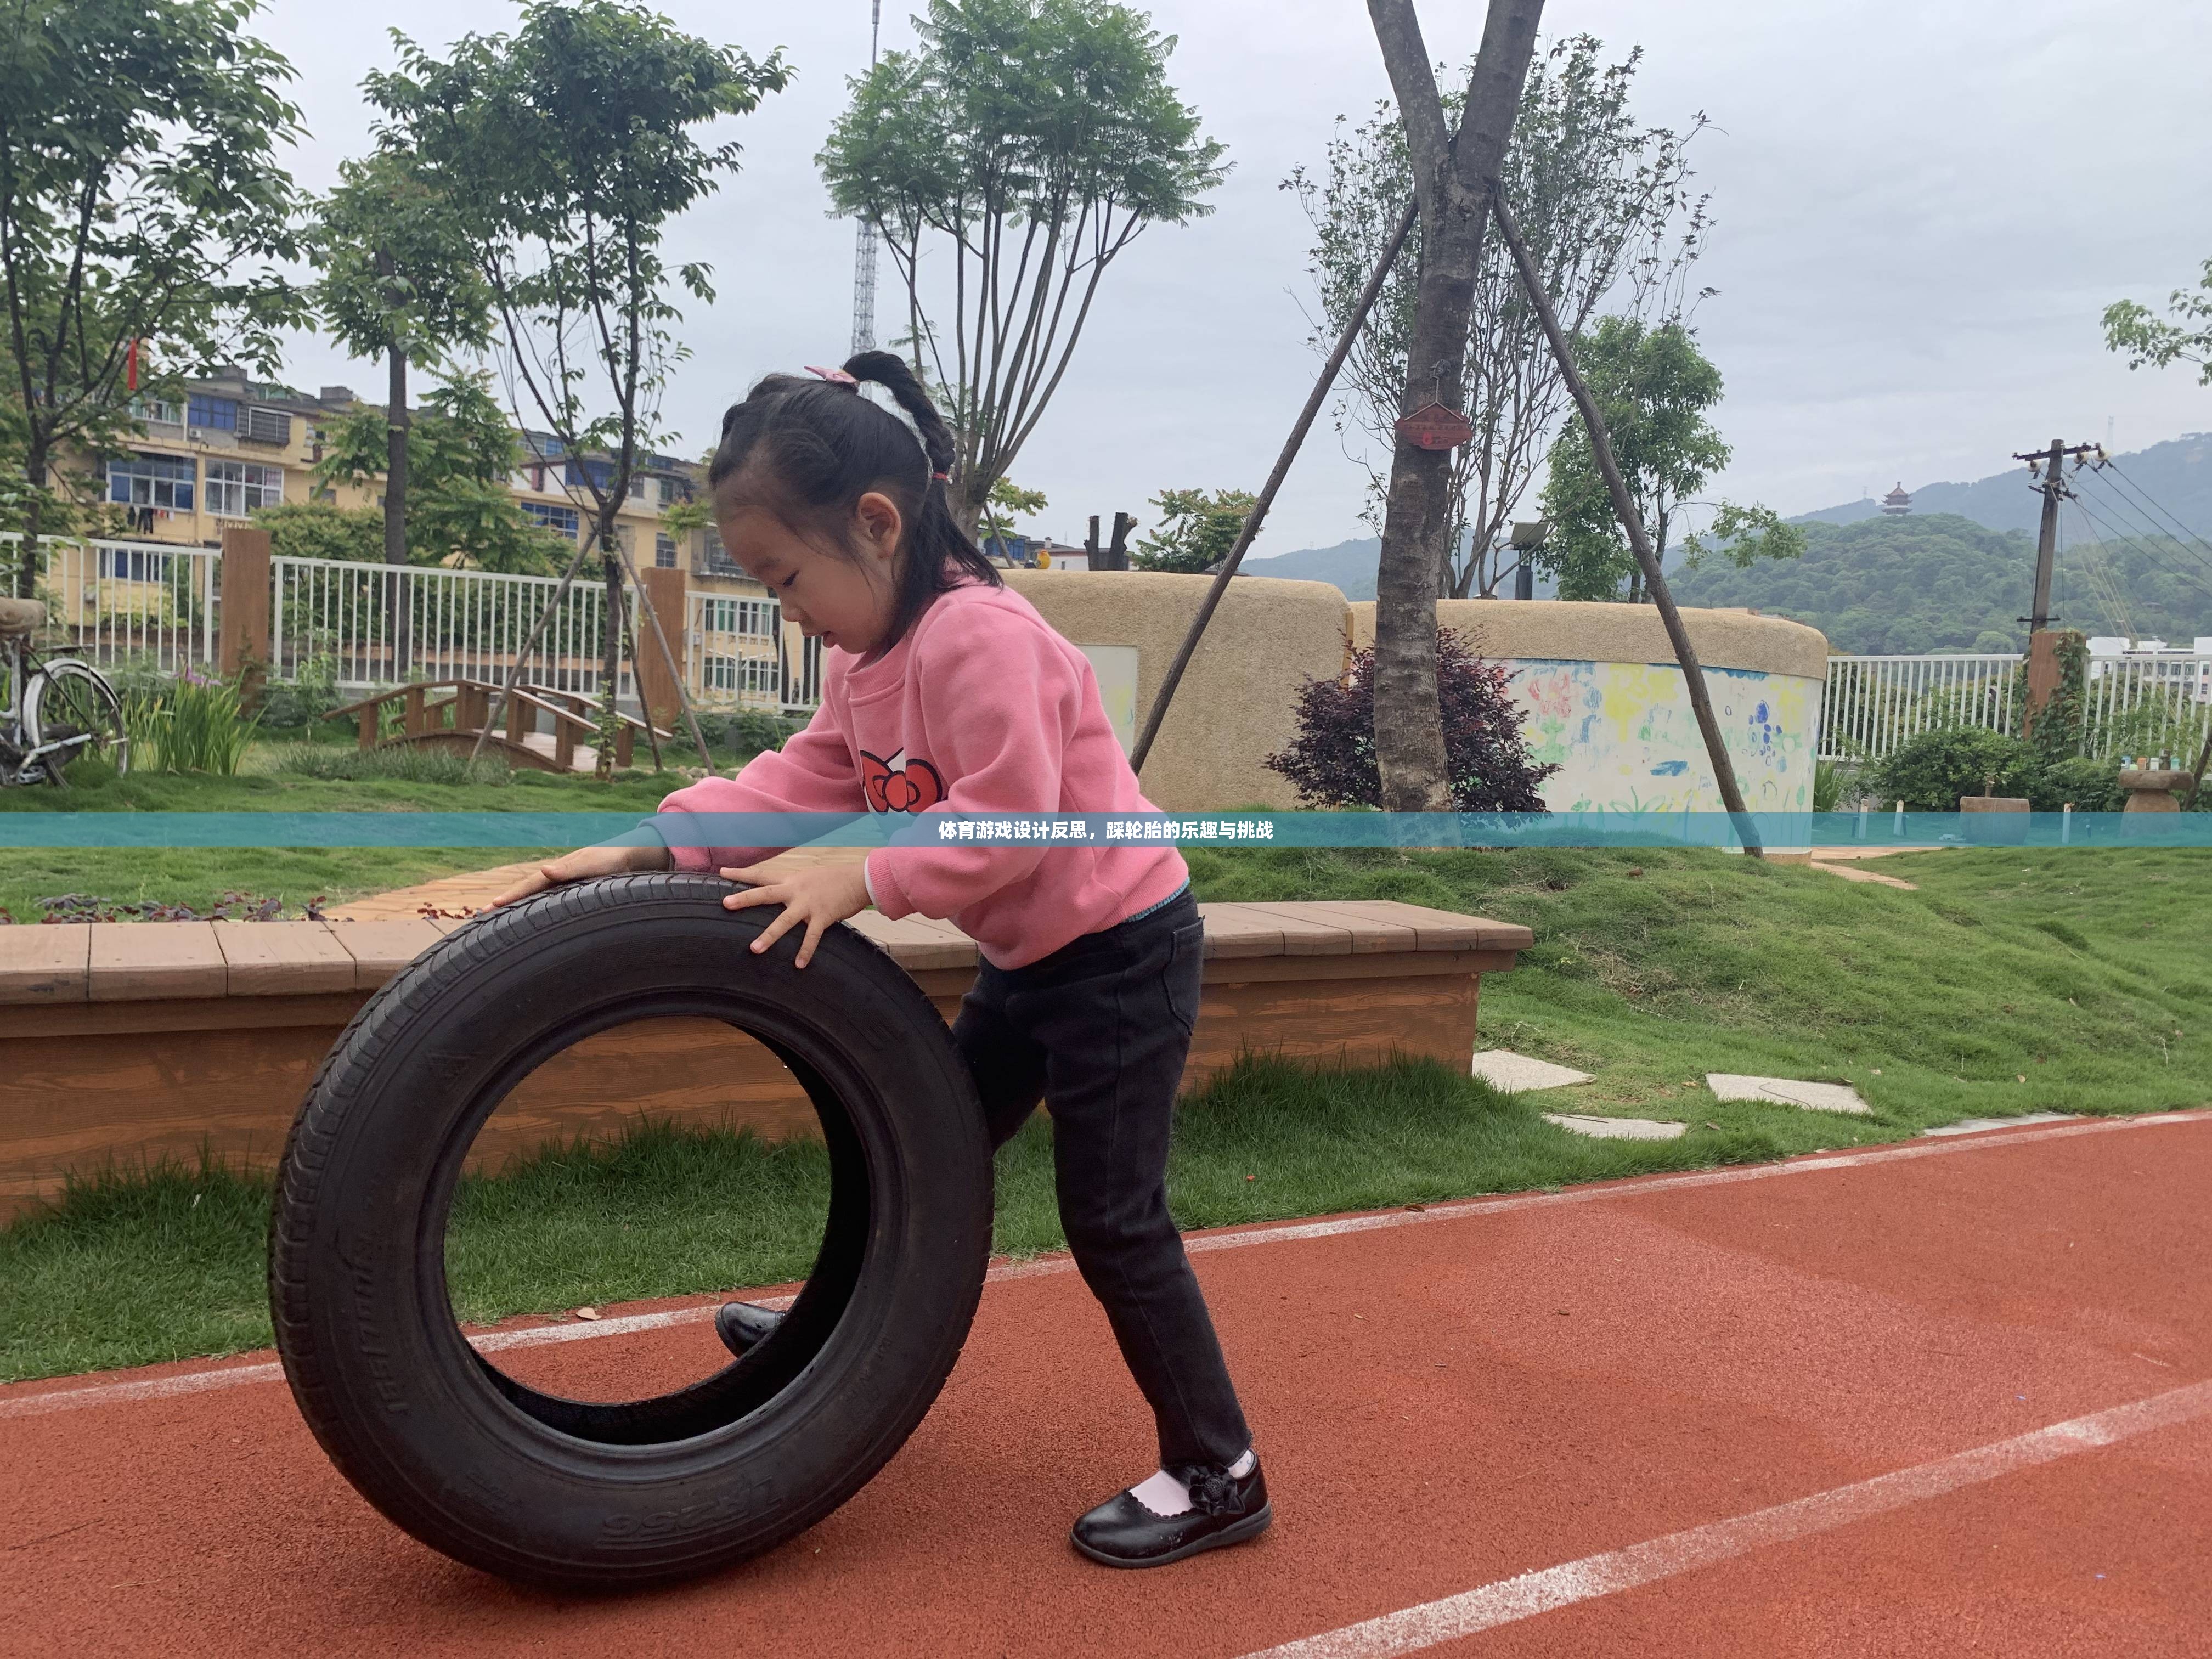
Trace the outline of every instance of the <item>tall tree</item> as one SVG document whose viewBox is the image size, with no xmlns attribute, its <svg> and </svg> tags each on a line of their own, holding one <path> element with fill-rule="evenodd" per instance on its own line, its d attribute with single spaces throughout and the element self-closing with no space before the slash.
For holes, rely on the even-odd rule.
<svg viewBox="0 0 2212 1659">
<path fill-rule="evenodd" d="M 611 708 L 624 637 L 623 562 L 617 522 L 641 457 L 664 441 L 659 404 L 669 372 L 686 354 L 674 334 L 676 289 L 711 303 L 708 266 L 665 264 L 661 246 L 668 221 L 711 193 L 738 167 L 739 144 L 700 132 L 720 116 L 747 113 L 789 79 L 779 51 L 764 59 L 680 32 L 665 18 L 621 0 L 530 0 L 514 35 L 466 34 L 441 60 L 398 34 L 401 68 L 368 76 L 364 89 L 385 118 L 379 137 L 386 149 L 408 152 L 446 199 L 471 205 L 462 222 L 475 267 L 491 294 L 497 354 L 526 423 L 542 424 L 562 448 L 569 489 L 588 509 L 607 588 L 603 693 Z"/>
<path fill-rule="evenodd" d="M 1709 230 L 1705 197 L 1692 193 L 1686 143 L 1705 123 L 1699 116 L 1685 133 L 1639 125 L 1628 106 L 1641 50 L 1607 64 L 1601 42 L 1586 33 L 1559 41 L 1532 64 L 1499 180 L 1570 331 L 1581 331 L 1601 308 L 1636 317 L 1679 317 L 1692 299 L 1686 284 Z M 1510 257 L 1496 238 L 1485 238 L 1480 251 L 1468 335 L 1471 441 L 1451 453 L 1444 597 L 1492 596 L 1518 561 L 1503 544 L 1568 404 L 1564 382 Z M 1313 343 L 1325 352 L 1343 328 L 1413 183 L 1404 130 L 1387 100 L 1367 121 L 1331 140 L 1318 177 L 1297 169 L 1285 184 L 1298 194 L 1315 230 L 1310 260 L 1322 314 Z M 1411 258 L 1401 258 L 1345 366 L 1345 389 L 1336 407 L 1340 429 L 1354 425 L 1373 443 L 1389 447 L 1403 390 L 1416 298 L 1420 228 L 1414 229 Z M 1370 520 L 1379 526 L 1385 476 L 1370 465 Z M 1464 90 L 1452 89 L 1442 100 L 1448 121 L 1463 115 Z"/>
<path fill-rule="evenodd" d="M 1709 478 L 1725 466 L 1732 453 L 1708 415 L 1722 397 L 1723 379 L 1683 323 L 1669 321 L 1650 328 L 1630 318 L 1608 316 L 1575 344 L 1575 359 L 1604 417 L 1617 463 L 1650 538 L 1656 562 L 1662 566 L 1685 507 L 1709 507 L 1713 515 L 1705 535 L 1686 537 L 1681 544 L 1692 563 L 1717 556 L 1741 567 L 1759 558 L 1793 557 L 1803 550 L 1804 533 L 1762 506 L 1695 500 Z M 1643 573 L 1629 546 L 1582 422 L 1565 427 L 1553 447 L 1543 502 L 1551 532 L 1534 561 L 1558 578 L 1562 599 L 1611 599 L 1620 597 L 1624 580 L 1630 602 L 1648 600 Z"/>
<path fill-rule="evenodd" d="M 837 212 L 875 222 L 905 289 L 913 360 L 947 391 L 958 445 L 951 496 L 956 515 L 972 531 L 995 482 L 1012 467 L 1060 386 L 1108 266 L 1149 224 L 1183 224 L 1212 210 L 1199 199 L 1225 177 L 1222 145 L 1200 135 L 1198 113 L 1181 102 L 1165 74 L 1176 39 L 1156 32 L 1146 15 L 1104 0 L 932 0 L 915 52 L 887 53 L 868 76 L 852 82 L 852 101 L 817 158 Z M 925 281 L 926 251 L 941 251 L 936 283 Z"/>
<path fill-rule="evenodd" d="M 385 151 L 341 164 L 341 184 L 323 202 L 307 242 L 320 273 L 314 297 L 329 330 L 353 356 L 386 361 L 387 392 L 383 437 L 385 556 L 394 566 L 409 562 L 409 366 L 436 367 L 456 348 L 481 349 L 489 342 L 489 288 L 472 261 L 465 211 L 403 152 Z"/>
<path fill-rule="evenodd" d="M 55 466 L 65 452 L 113 447 L 137 428 L 127 407 L 133 380 L 143 392 L 173 392 L 179 375 L 228 359 L 274 373 L 280 330 L 303 320 L 302 299 L 276 267 L 299 252 L 291 216 L 292 184 L 276 154 L 299 133 L 297 110 L 277 90 L 292 75 L 283 58 L 242 30 L 253 0 L 17 0 L 0 23 L 0 300 L 4 300 L 5 419 L 19 462 L 20 595 L 35 591 L 40 535 L 69 526 L 74 504 L 55 483 Z"/>
<path fill-rule="evenodd" d="M 1405 131 L 1423 238 L 1401 412 L 1407 416 L 1431 404 L 1462 409 L 1468 329 L 1492 198 L 1534 51 L 1542 0 L 1491 0 L 1477 60 L 1457 125 L 1449 125 L 1411 0 L 1369 0 L 1369 9 Z M 1397 434 L 1387 494 L 1378 571 L 1375 670 L 1376 746 L 1386 811 L 1438 813 L 1450 808 L 1449 770 L 1437 683 L 1436 608 L 1454 516 L 1449 451 L 1423 447 L 1407 434 Z"/>
</svg>

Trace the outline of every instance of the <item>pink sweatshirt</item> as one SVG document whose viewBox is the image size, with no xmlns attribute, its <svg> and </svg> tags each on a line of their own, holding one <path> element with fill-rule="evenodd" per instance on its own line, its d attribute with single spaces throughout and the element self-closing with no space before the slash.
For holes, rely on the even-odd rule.
<svg viewBox="0 0 2212 1659">
<path fill-rule="evenodd" d="M 708 778 L 667 796 L 660 812 L 763 812 L 1152 813 L 1105 714 L 1090 662 L 1024 599 L 1005 588 L 972 582 L 939 597 L 882 659 L 863 665 L 839 648 L 827 651 L 823 701 L 812 721 L 779 750 L 759 753 L 734 779 Z M 867 856 L 865 873 L 878 909 L 893 919 L 912 914 L 954 921 L 996 967 L 1018 968 L 1172 896 L 1188 878 L 1185 861 L 1171 844 L 937 844 L 878 848 Z M 672 847 L 676 868 L 696 871 L 749 866 L 785 848 Z"/>
</svg>

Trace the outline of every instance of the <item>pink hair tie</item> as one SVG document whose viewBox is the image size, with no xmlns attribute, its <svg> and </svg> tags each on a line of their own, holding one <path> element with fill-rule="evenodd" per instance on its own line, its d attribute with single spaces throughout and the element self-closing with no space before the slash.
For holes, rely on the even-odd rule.
<svg viewBox="0 0 2212 1659">
<path fill-rule="evenodd" d="M 931 475 L 933 480 L 949 482 L 951 475 L 948 471 L 933 471 Z"/>
<path fill-rule="evenodd" d="M 805 366 L 810 372 L 828 381 L 837 383 L 857 388 L 860 383 L 854 376 L 842 369 L 827 369 L 813 366 Z"/>
</svg>

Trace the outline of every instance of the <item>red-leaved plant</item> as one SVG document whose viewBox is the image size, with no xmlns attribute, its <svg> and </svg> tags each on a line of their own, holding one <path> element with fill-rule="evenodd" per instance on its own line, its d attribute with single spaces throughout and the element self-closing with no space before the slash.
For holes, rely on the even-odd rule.
<svg viewBox="0 0 2212 1659">
<path fill-rule="evenodd" d="M 1454 632 L 1440 628 L 1437 635 L 1437 684 L 1454 808 L 1463 812 L 1544 812 L 1538 786 L 1559 768 L 1534 763 L 1522 732 L 1526 714 L 1513 704 L 1505 690 L 1514 672 L 1479 657 Z M 1379 806 L 1382 787 L 1375 750 L 1372 675 L 1372 647 L 1355 652 L 1343 679 L 1309 679 L 1298 690 L 1298 738 L 1265 763 L 1296 785 L 1303 805 L 1319 807 Z"/>
</svg>

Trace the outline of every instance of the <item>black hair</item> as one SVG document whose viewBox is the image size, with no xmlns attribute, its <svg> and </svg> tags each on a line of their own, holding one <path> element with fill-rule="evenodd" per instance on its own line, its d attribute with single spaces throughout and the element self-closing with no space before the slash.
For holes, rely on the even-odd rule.
<svg viewBox="0 0 2212 1659">
<path fill-rule="evenodd" d="M 896 643 L 935 597 L 968 580 L 1001 585 L 998 571 L 951 517 L 947 494 L 954 447 L 952 434 L 905 361 L 895 353 L 873 349 L 850 356 L 842 368 L 857 380 L 883 385 L 913 420 L 921 439 L 895 416 L 842 382 L 782 374 L 766 376 L 724 415 L 721 438 L 708 471 L 710 489 L 735 479 L 736 500 L 768 509 L 795 530 L 827 532 L 825 539 L 844 556 L 854 556 L 846 532 L 860 495 L 872 489 L 895 501 L 904 520 L 891 628 L 884 644 Z"/>
</svg>

